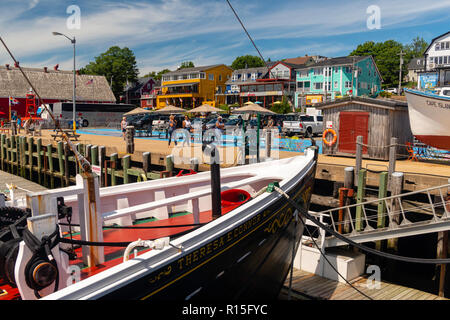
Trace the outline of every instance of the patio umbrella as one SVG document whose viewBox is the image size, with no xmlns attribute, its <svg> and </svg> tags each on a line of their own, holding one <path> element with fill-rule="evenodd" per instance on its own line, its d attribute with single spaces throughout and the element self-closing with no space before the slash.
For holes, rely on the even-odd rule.
<svg viewBox="0 0 450 320">
<path fill-rule="evenodd" d="M 222 113 L 227 112 L 223 110 L 218 108 L 213 107 L 207 104 L 204 104 L 200 106 L 189 111 L 187 112 L 192 113 L 208 113 L 213 112 Z"/>
<path fill-rule="evenodd" d="M 168 105 L 162 109 L 156 111 L 153 113 L 164 114 L 182 114 L 187 112 L 188 111 L 182 108 L 176 107 L 172 105 Z"/>
<path fill-rule="evenodd" d="M 152 111 L 142 108 L 139 107 L 129 112 L 124 114 L 124 116 L 134 115 L 137 114 L 141 114 L 152 113 Z"/>
<path fill-rule="evenodd" d="M 253 104 L 249 104 L 244 107 L 233 110 L 232 113 L 250 113 L 269 114 L 276 114 L 276 113 L 269 110 L 256 104 L 252 103 Z"/>
</svg>

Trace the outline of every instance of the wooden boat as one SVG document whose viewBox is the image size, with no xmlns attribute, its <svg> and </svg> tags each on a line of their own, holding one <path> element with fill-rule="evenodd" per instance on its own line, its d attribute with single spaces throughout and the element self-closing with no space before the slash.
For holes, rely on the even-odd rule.
<svg viewBox="0 0 450 320">
<path fill-rule="evenodd" d="M 0 274 L 0 300 L 27 299 L 65 300 L 128 299 L 185 301 L 196 300 L 276 299 L 281 289 L 303 231 L 303 224 L 295 218 L 295 211 L 278 192 L 264 192 L 268 185 L 275 182 L 301 206 L 308 211 L 314 180 L 317 152 L 309 148 L 303 156 L 225 169 L 221 170 L 222 215 L 213 220 L 211 198 L 211 177 L 209 172 L 99 189 L 97 177 L 89 183 L 91 177 L 78 175 L 76 186 L 27 195 L 26 203 L 31 212 L 26 230 L 30 229 L 38 240 L 45 234 L 47 238 L 41 238 L 41 245 L 47 239 L 52 255 L 43 249 L 44 257 L 31 248 L 28 231 L 23 231 L 23 235 L 9 251 L 0 249 L 0 253 L 8 257 L 1 259 Z M 75 255 L 70 261 L 68 254 L 59 249 L 69 250 L 73 242 L 79 239 L 90 242 L 75 249 Z M 155 241 L 135 243 L 125 249 L 119 246 L 118 242 L 127 244 L 142 239 Z M 73 214 L 68 228 L 64 214 L 70 207 Z M 135 229 L 107 228 L 107 226 L 130 226 Z M 54 224 L 42 223 L 53 219 L 59 226 L 59 232 Z M 3 221 L 3 230 L 12 229 Z M 142 249 L 128 257 L 138 246 Z M 59 234 L 62 241 L 57 241 L 55 234 Z M 79 233 L 70 232 L 74 227 Z M 146 244 L 152 249 L 140 247 Z M 93 245 L 97 241 L 104 245 Z M 55 273 L 50 264 L 57 268 Z"/>
<path fill-rule="evenodd" d="M 439 149 L 450 150 L 450 88 L 442 88 L 438 94 L 407 89 L 405 89 L 405 94 L 408 102 L 408 106 L 411 128 L 413 135 L 422 142 L 428 145 Z"/>
</svg>

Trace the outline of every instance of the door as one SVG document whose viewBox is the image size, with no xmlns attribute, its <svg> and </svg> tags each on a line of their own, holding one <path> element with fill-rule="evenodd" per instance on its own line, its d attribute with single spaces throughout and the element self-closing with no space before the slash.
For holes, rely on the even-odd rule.
<svg viewBox="0 0 450 320">
<path fill-rule="evenodd" d="M 363 136 L 363 143 L 366 144 L 368 143 L 368 133 L 369 113 L 363 112 L 340 112 L 339 139 L 339 152 L 355 154 L 356 152 L 356 140 L 357 136 Z M 368 153 L 367 147 L 363 147 L 363 155 Z"/>
</svg>

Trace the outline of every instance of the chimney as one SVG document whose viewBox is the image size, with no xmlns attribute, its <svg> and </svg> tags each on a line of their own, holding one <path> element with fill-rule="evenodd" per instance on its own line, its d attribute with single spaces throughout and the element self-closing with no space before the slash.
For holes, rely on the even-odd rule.
<svg viewBox="0 0 450 320">
<path fill-rule="evenodd" d="M 44 72 L 47 73 L 48 73 L 48 68 L 46 67 L 44 67 Z"/>
<path fill-rule="evenodd" d="M 59 64 L 58 64 L 54 66 L 54 70 L 57 71 L 58 71 L 59 67 Z"/>
<path fill-rule="evenodd" d="M 19 67 L 19 63 L 21 62 L 18 61 L 17 62 L 16 61 L 14 65 L 17 69 Z"/>
</svg>

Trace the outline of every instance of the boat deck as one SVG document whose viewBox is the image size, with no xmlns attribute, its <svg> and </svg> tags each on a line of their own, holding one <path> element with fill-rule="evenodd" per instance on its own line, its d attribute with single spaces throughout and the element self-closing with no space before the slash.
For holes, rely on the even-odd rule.
<svg viewBox="0 0 450 320">
<path fill-rule="evenodd" d="M 295 269 L 293 275 L 291 297 L 294 300 L 369 300 L 362 295 L 348 284 L 324 278 L 302 270 Z M 368 276 L 363 275 L 349 282 L 354 286 L 374 300 L 450 300 L 430 293 L 384 281 L 381 281 L 381 286 L 379 289 L 367 287 Z M 288 294 L 289 282 L 290 278 L 289 273 L 279 297 L 280 300 L 287 300 Z"/>
</svg>

